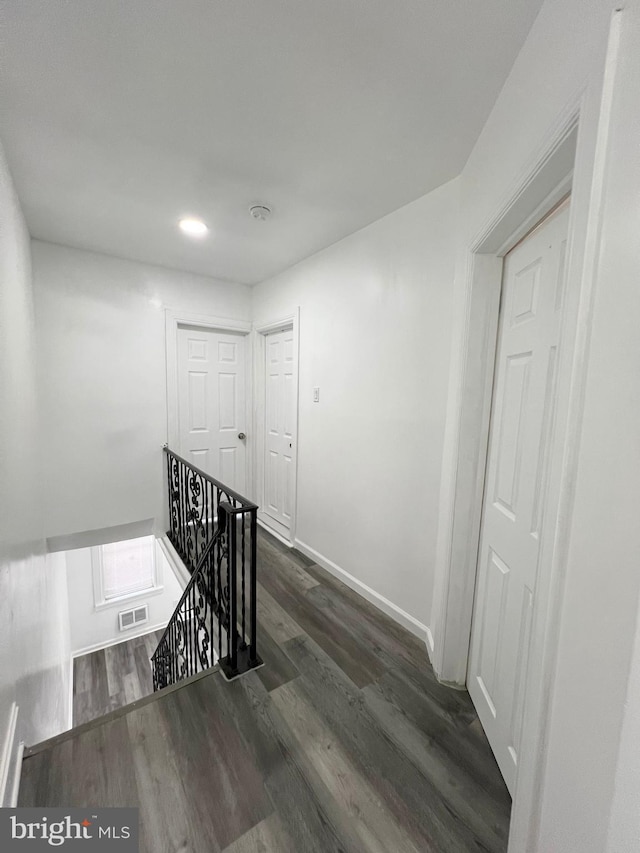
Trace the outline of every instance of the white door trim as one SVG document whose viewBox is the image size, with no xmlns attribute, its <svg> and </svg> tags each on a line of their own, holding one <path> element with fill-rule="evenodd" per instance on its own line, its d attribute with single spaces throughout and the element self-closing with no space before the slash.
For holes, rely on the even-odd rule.
<svg viewBox="0 0 640 853">
<path fill-rule="evenodd" d="M 448 520 L 448 552 L 445 563 L 445 576 L 436 589 L 432 622 L 435 627 L 434 670 L 444 682 L 463 686 L 466 678 L 489 429 L 502 276 L 502 259 L 511 248 L 567 194 L 571 187 L 578 129 L 580 105 L 576 104 L 568 113 L 539 157 L 531 173 L 523 179 L 508 201 L 489 222 L 468 248 L 462 371 L 455 415 L 457 442 L 453 493 Z M 580 275 L 573 264 L 569 245 L 568 256 L 568 275 L 574 287 L 580 287 Z M 569 229 L 569 240 L 571 244 L 573 206 Z M 567 358 L 559 367 L 566 372 Z M 570 324 L 565 313 L 565 326 Z M 575 323 L 575 309 L 571 319 Z"/>
<path fill-rule="evenodd" d="M 15 807 L 13 800 L 13 793 L 16 787 L 15 774 L 19 769 L 15 762 L 20 759 L 20 748 L 18 734 L 19 705 L 14 701 L 11 706 L 9 713 L 6 734 L 3 742 L 0 742 L 0 807 Z M 14 767 L 14 779 L 11 778 L 11 771 Z"/>
<path fill-rule="evenodd" d="M 558 378 L 558 405 L 554 439 L 552 443 L 546 529 L 541 541 L 540 562 L 545 583 L 539 586 L 533 615 L 521 757 L 511 819 L 509 850 L 518 853 L 535 850 L 540 811 L 540 786 L 545 759 L 546 732 L 551 702 L 577 462 L 578 441 L 582 422 L 593 286 L 596 274 L 604 181 L 621 12 L 614 12 L 606 63 L 602 96 L 598 103 L 589 88 L 565 109 L 507 198 L 468 247 L 464 303 L 465 317 L 458 393 L 453 420 L 455 444 L 452 455 L 453 466 L 443 484 L 445 498 L 439 573 L 436 579 L 432 624 L 435 628 L 434 669 L 443 682 L 464 685 L 467 667 L 486 459 L 503 255 L 571 189 L 564 318 Z M 582 115 L 597 123 L 596 139 L 582 143 L 580 128 Z"/>
<path fill-rule="evenodd" d="M 252 383 L 250 350 L 249 346 L 251 327 L 251 323 L 247 321 L 231 319 L 171 309 L 165 309 L 166 376 L 167 412 L 167 442 L 170 448 L 176 450 L 179 442 L 178 397 L 179 393 L 178 380 L 178 326 L 187 325 L 215 331 L 239 333 L 246 337 L 245 380 L 246 385 L 245 402 L 245 423 L 251 423 L 251 393 Z M 251 478 L 249 473 L 252 469 L 252 435 L 247 435 L 247 491 L 251 490 Z"/>
<path fill-rule="evenodd" d="M 259 508 L 258 513 L 258 520 L 265 527 L 278 534 L 279 538 L 291 544 L 295 541 L 297 517 L 298 430 L 299 408 L 299 317 L 300 311 L 299 306 L 294 313 L 277 319 L 272 319 L 253 323 L 254 362 L 253 366 L 254 386 L 254 408 L 253 429 L 255 437 L 254 448 L 254 489 L 253 498 L 260 507 L 264 506 L 264 477 L 265 383 L 266 336 L 271 332 L 289 329 L 293 329 L 294 349 L 294 388 L 295 392 L 294 443 L 293 463 L 294 467 L 291 526 L 289 532 Z"/>
<path fill-rule="evenodd" d="M 565 199 L 509 252 L 504 264 L 498 340 L 493 382 L 492 407 L 478 555 L 467 686 L 508 787 L 513 792 L 520 754 L 519 723 L 522 713 L 532 609 L 542 582 L 539 576 L 540 532 L 544 535 L 547 504 L 548 455 L 555 432 L 557 356 L 564 351 L 560 337 L 564 302 L 564 259 L 570 211 L 569 198 Z"/>
</svg>

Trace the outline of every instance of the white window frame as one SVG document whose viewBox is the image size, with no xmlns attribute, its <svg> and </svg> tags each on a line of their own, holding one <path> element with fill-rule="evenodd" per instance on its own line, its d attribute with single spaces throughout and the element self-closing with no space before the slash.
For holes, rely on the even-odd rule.
<svg viewBox="0 0 640 853">
<path fill-rule="evenodd" d="M 106 598 L 104 592 L 104 583 L 102 545 L 91 547 L 91 558 L 93 578 L 94 598 L 94 611 L 99 611 L 125 603 L 161 594 L 164 590 L 162 568 L 163 562 L 158 553 L 158 540 L 154 538 L 153 551 L 153 558 L 154 580 L 153 587 L 116 597 Z"/>
</svg>

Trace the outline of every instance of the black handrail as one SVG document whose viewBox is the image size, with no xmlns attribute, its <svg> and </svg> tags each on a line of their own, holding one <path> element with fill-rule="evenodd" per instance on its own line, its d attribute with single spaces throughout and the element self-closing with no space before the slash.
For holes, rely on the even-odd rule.
<svg viewBox="0 0 640 853">
<path fill-rule="evenodd" d="M 190 463 L 166 447 L 170 528 L 166 534 L 192 575 L 152 658 L 154 688 L 159 689 L 212 666 L 217 655 L 224 674 L 230 679 L 262 664 L 257 652 L 257 590 L 256 571 L 257 505 Z"/>
</svg>

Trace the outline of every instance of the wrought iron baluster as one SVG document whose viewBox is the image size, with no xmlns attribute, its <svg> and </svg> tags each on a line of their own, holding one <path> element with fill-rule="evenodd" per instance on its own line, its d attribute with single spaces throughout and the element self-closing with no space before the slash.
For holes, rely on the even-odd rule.
<svg viewBox="0 0 640 853">
<path fill-rule="evenodd" d="M 221 660 L 225 655 L 222 642 L 223 619 L 222 604 L 223 600 L 222 595 L 222 563 L 223 557 L 225 532 L 224 525 L 227 517 L 221 513 L 220 502 L 218 504 L 218 528 L 221 534 L 218 543 L 218 550 L 215 568 L 216 598 L 216 612 L 218 624 L 218 653 Z"/>
<path fill-rule="evenodd" d="M 190 675 L 192 667 L 191 662 L 192 650 L 194 642 L 192 635 L 192 629 L 190 624 L 192 608 L 191 597 L 192 599 L 193 588 L 190 588 L 189 593 L 183 605 L 183 613 L 185 640 L 185 656 L 187 663 L 187 674 Z"/>
<path fill-rule="evenodd" d="M 173 485 L 174 488 L 173 497 L 175 507 L 176 529 L 175 534 L 176 538 L 175 542 L 176 548 L 181 557 L 185 556 L 182 541 L 182 524 L 181 520 L 182 504 L 180 497 L 181 492 L 180 485 L 180 473 L 179 464 L 175 457 L 172 457 Z"/>
<path fill-rule="evenodd" d="M 197 585 L 193 589 L 192 631 L 194 642 L 192 664 L 195 673 L 201 668 L 206 668 L 206 661 L 202 653 L 202 649 L 205 639 L 202 635 L 201 628 L 201 613 L 203 608 L 206 607 L 206 600 L 203 595 L 201 587 Z"/>
<path fill-rule="evenodd" d="M 250 572 L 250 585 L 251 605 L 250 622 L 251 638 L 249 658 L 249 665 L 256 665 L 259 661 L 257 650 L 257 508 L 250 511 L 251 517 L 251 549 Z"/>
<path fill-rule="evenodd" d="M 169 524 L 170 528 L 169 537 L 171 540 L 173 531 L 172 516 L 172 502 L 171 473 L 171 457 L 168 453 L 165 460 L 167 475 L 167 493 L 169 500 Z"/>
<path fill-rule="evenodd" d="M 199 554 L 198 541 L 199 534 L 198 515 L 198 506 L 199 502 L 198 497 L 198 476 L 191 472 L 189 484 L 190 488 L 189 492 L 191 503 L 191 523 L 193 534 L 194 552 L 193 557 L 194 561 L 194 565 L 197 564 Z"/>
<path fill-rule="evenodd" d="M 185 500 L 186 522 L 187 552 L 189 563 L 189 569 L 193 573 L 194 563 L 193 538 L 193 527 L 191 523 L 191 515 L 192 509 L 190 492 L 189 488 L 190 470 L 184 465 L 185 475 Z"/>
<path fill-rule="evenodd" d="M 172 541 L 178 552 L 180 552 L 179 539 L 179 519 L 178 515 L 179 511 L 177 476 L 177 463 L 173 455 L 169 454 L 168 458 L 170 462 L 170 502 L 171 524 Z"/>
<path fill-rule="evenodd" d="M 179 513 L 181 537 L 181 555 L 189 568 L 187 556 L 187 551 L 186 536 L 187 532 L 186 525 L 186 504 L 184 486 L 184 467 L 181 462 L 178 465 L 179 490 L 180 496 L 179 509 Z"/>
<path fill-rule="evenodd" d="M 174 624 L 173 636 L 174 658 L 174 668 L 173 679 L 174 683 L 178 681 L 180 676 L 181 661 L 180 660 L 181 655 L 180 653 L 179 630 L 179 621 Z"/>
<path fill-rule="evenodd" d="M 191 516 L 191 505 L 189 485 L 190 473 L 188 468 L 184 466 L 185 475 L 184 480 L 184 487 L 185 491 L 184 496 L 185 504 L 187 556 L 188 560 L 188 568 L 193 573 L 194 565 L 193 542 L 193 533 L 192 526 L 190 522 Z"/>
<path fill-rule="evenodd" d="M 215 536 L 216 524 L 215 518 L 216 516 L 216 496 L 215 485 L 210 482 L 209 485 L 209 532 L 211 537 Z"/>
<path fill-rule="evenodd" d="M 173 493 L 174 509 L 176 545 L 181 553 L 182 549 L 181 543 L 182 539 L 182 534 L 181 511 L 182 503 L 180 499 L 180 464 L 173 455 L 172 460 Z"/>
<path fill-rule="evenodd" d="M 214 575 L 215 555 L 215 546 L 207 558 L 207 588 L 209 596 L 210 605 L 209 609 L 211 648 L 211 663 L 213 666 L 214 660 L 214 639 L 215 635 L 214 616 L 215 607 L 214 606 L 215 599 L 214 586 Z"/>
<path fill-rule="evenodd" d="M 229 542 L 228 571 L 228 587 L 229 591 L 228 606 L 228 642 L 230 646 L 228 657 L 230 674 L 235 676 L 238 671 L 238 640 L 237 617 L 237 517 L 234 513 L 229 516 L 230 531 Z"/>
<path fill-rule="evenodd" d="M 174 624 L 171 622 L 169 635 L 168 640 L 168 645 L 170 650 L 169 667 L 169 679 L 171 683 L 174 683 L 174 673 L 173 669 L 175 658 L 175 646 L 173 640 Z"/>
<path fill-rule="evenodd" d="M 169 538 L 189 569 L 191 578 L 152 659 L 154 689 L 160 689 L 213 665 L 216 651 L 225 676 L 231 677 L 259 665 L 256 637 L 257 614 L 256 599 L 256 506 L 165 447 L 167 458 L 167 483 L 169 506 Z"/>
<path fill-rule="evenodd" d="M 208 501 L 209 485 L 207 481 L 203 481 L 203 549 L 210 540 L 208 516 Z"/>
<path fill-rule="evenodd" d="M 245 544 L 246 522 L 246 513 L 242 513 L 240 517 L 241 525 L 241 593 L 242 600 L 241 602 L 242 612 L 242 644 L 243 648 L 247 646 L 246 639 L 246 588 L 245 565 Z"/>
</svg>

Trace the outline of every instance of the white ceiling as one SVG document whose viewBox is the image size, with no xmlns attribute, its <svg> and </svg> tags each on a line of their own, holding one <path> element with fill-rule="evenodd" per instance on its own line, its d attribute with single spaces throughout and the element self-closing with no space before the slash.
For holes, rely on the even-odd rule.
<svg viewBox="0 0 640 853">
<path fill-rule="evenodd" d="M 245 283 L 258 282 L 444 183 L 461 170 L 541 4 L 541 0 L 2 0 L 1 137 L 33 237 Z M 211 236 L 197 242 L 179 233 L 175 222 L 186 213 L 201 216 L 213 228 Z M 247 208 L 258 201 L 271 205 L 274 214 L 267 223 L 251 220 Z"/>
</svg>

